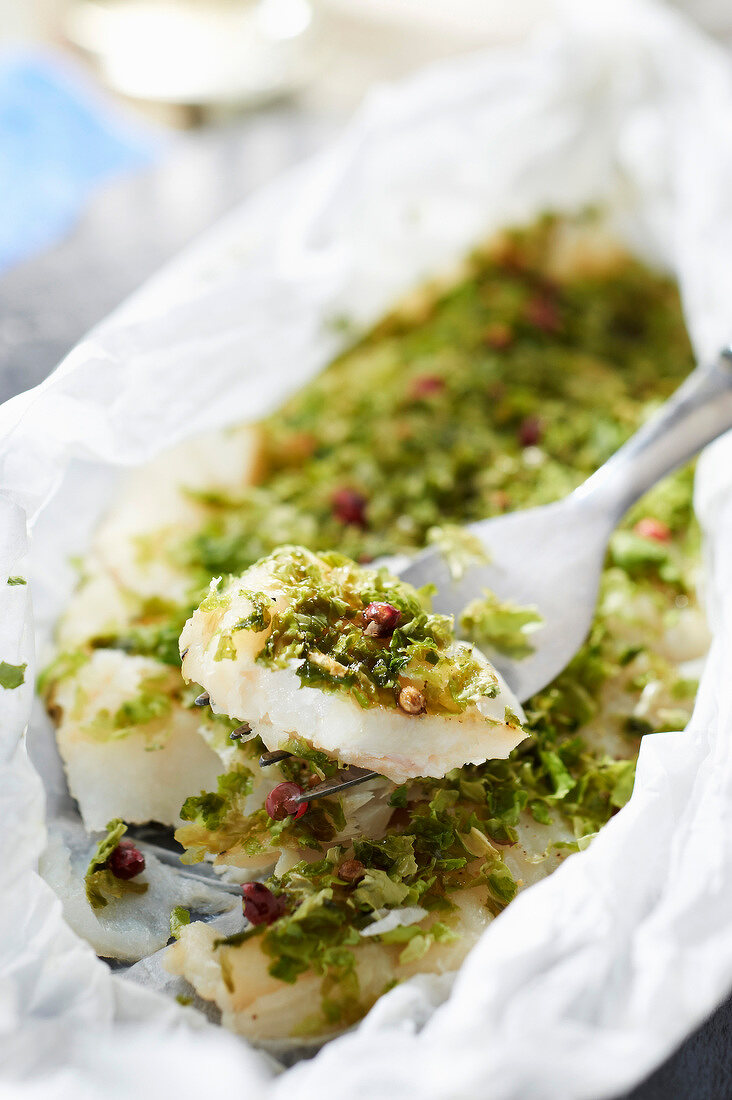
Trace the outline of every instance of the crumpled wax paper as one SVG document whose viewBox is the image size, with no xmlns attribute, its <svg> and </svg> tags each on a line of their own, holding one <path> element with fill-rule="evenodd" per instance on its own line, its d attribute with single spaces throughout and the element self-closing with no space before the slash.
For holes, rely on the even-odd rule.
<svg viewBox="0 0 732 1100">
<path fill-rule="evenodd" d="M 732 988 L 732 439 L 722 439 L 701 460 L 697 493 L 710 567 L 705 587 L 715 638 L 688 730 L 644 739 L 633 798 L 590 847 L 516 900 L 489 928 L 454 981 L 419 978 L 383 996 L 362 1025 L 279 1077 L 266 1057 L 155 991 L 114 974 L 63 924 L 57 899 L 35 871 L 45 840 L 44 814 L 68 810 L 63 781 L 41 713 L 30 718 L 33 672 L 73 581 L 68 555 L 81 551 L 122 469 L 199 430 L 264 413 L 326 363 L 341 340 L 330 321 L 343 313 L 365 325 L 424 276 L 443 271 L 495 228 L 544 211 L 604 203 L 615 227 L 641 254 L 677 272 L 697 355 L 708 357 L 732 334 L 732 62 L 670 11 L 646 2 L 579 2 L 563 6 L 551 27 L 520 47 L 451 60 L 372 96 L 335 147 L 264 190 L 162 273 L 77 347 L 45 384 L 0 408 L 0 575 L 27 574 L 29 587 L 0 585 L 0 660 L 29 663 L 25 688 L 2 692 L 0 720 L 0 1077 L 4 1096 L 196 1098 L 227 1093 L 263 1097 L 487 1098 L 500 1099 L 607 1097 L 630 1086 L 657 1065 Z"/>
</svg>

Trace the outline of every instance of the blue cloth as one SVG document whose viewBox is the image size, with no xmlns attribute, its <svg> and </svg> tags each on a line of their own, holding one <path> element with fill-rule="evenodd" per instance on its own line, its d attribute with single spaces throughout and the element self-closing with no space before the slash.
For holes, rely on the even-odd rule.
<svg viewBox="0 0 732 1100">
<path fill-rule="evenodd" d="M 124 119 L 121 110 L 106 99 L 89 78 L 64 58 L 51 53 L 12 53 L 0 54 L 0 271 L 54 242 L 69 232 L 91 195 L 102 182 L 119 173 L 138 169 L 152 161 L 158 141 L 153 131 Z"/>
</svg>

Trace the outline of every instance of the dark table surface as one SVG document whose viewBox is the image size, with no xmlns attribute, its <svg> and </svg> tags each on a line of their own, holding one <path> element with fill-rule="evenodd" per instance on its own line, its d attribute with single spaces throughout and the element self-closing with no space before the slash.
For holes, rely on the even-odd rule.
<svg viewBox="0 0 732 1100">
<path fill-rule="evenodd" d="M 115 182 L 99 195 L 72 234 L 61 243 L 0 276 L 0 402 L 41 381 L 77 341 L 171 256 L 259 185 L 321 147 L 335 130 L 334 122 L 281 107 L 265 111 L 225 129 L 178 139 L 157 166 L 144 174 Z M 628 1095 L 627 1100 L 727 1100 L 732 1097 L 732 996 L 663 1066 Z"/>
</svg>

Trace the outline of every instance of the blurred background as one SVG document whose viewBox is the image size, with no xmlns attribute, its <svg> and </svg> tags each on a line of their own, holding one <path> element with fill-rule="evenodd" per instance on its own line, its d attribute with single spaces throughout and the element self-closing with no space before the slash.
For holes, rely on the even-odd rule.
<svg viewBox="0 0 732 1100">
<path fill-rule="evenodd" d="M 177 250 L 267 179 L 320 148 L 337 132 L 370 89 L 438 59 L 472 49 L 515 42 L 550 20 L 558 0 L 297 0 L 0 0 L 0 190 L 4 208 L 0 226 L 0 401 L 40 381 L 79 338 Z M 704 27 L 732 44 L 732 4 L 727 0 L 679 0 Z"/>
<path fill-rule="evenodd" d="M 0 401 L 40 381 L 79 338 L 177 250 L 267 179 L 321 147 L 337 132 L 370 89 L 438 59 L 472 49 L 516 42 L 550 20 L 558 0 L 297 0 L 0 0 L 0 190 L 4 208 L 0 226 Z M 732 43 L 732 4 L 727 0 L 678 0 L 697 21 L 722 40 Z"/>
<path fill-rule="evenodd" d="M 183 246 L 262 183 L 326 145 L 372 88 L 438 59 L 469 50 L 514 43 L 549 21 L 559 0 L 0 0 L 0 317 L 0 401 L 41 381 L 81 336 Z M 732 1000 L 658 1072 L 632 1094 L 634 1100 L 732 1097 Z M 732 0 L 678 0 L 678 7 L 728 48 L 732 66 Z"/>
<path fill-rule="evenodd" d="M 482 45 L 517 40 L 552 12 L 553 0 L 415 0 L 0 0 L 0 190 L 4 208 L 0 226 L 0 401 L 40 381 L 79 338 L 177 250 L 267 179 L 317 150 L 337 132 L 370 88 L 439 58 Z"/>
</svg>

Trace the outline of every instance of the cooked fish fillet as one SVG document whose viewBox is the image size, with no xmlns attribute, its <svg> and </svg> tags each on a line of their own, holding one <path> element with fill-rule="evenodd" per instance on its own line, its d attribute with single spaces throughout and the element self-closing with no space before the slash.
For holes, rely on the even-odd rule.
<svg viewBox="0 0 732 1100">
<path fill-rule="evenodd" d="M 205 508 L 192 494 L 197 491 L 235 493 L 255 479 L 259 463 L 260 439 L 256 428 L 246 427 L 207 433 L 165 452 L 132 474 L 115 506 L 100 527 L 93 541 L 90 564 L 93 573 L 103 572 L 113 579 L 121 591 L 143 598 L 161 597 L 171 602 L 182 602 L 189 594 L 190 574 L 170 556 L 171 546 L 198 528 Z"/>
<path fill-rule="evenodd" d="M 59 651 L 71 651 L 96 638 L 113 637 L 122 633 L 131 624 L 139 605 L 139 600 L 121 588 L 113 576 L 91 559 L 85 563 L 85 574 L 79 586 L 72 595 L 57 628 L 56 640 Z"/>
<path fill-rule="evenodd" d="M 256 479 L 260 458 L 260 437 L 255 427 L 246 427 L 207 433 L 165 452 L 130 475 L 115 505 L 101 523 L 84 563 L 82 581 L 71 597 L 57 629 L 57 643 L 61 650 L 73 649 L 93 639 L 109 637 L 123 632 L 140 612 L 141 603 L 154 597 L 171 604 L 189 598 L 190 575 L 170 554 L 172 546 L 197 528 L 204 516 L 204 507 L 192 494 L 199 490 L 211 493 L 236 493 Z"/>
<path fill-rule="evenodd" d="M 277 574 L 287 550 L 269 556 L 209 595 L 185 625 L 180 640 L 183 678 L 201 685 L 210 694 L 213 710 L 250 723 L 270 750 L 286 745 L 293 733 L 339 761 L 374 770 L 400 783 L 417 776 L 441 777 L 454 767 L 506 756 L 526 736 L 517 721 L 507 720 L 507 714 L 522 715 L 519 703 L 484 656 L 467 643 L 453 642 L 441 654 L 456 666 L 468 657 L 483 674 L 489 690 L 479 695 L 459 713 L 408 713 L 396 706 L 375 705 L 364 707 L 348 692 L 304 687 L 296 672 L 300 658 L 287 661 L 284 667 L 272 667 L 257 660 L 270 636 L 273 622 L 286 612 L 291 603 L 287 588 Z M 255 615 L 257 602 L 264 598 L 270 621 L 261 629 L 241 627 Z M 325 571 L 330 582 L 338 582 L 338 568 L 329 569 L 318 556 L 297 548 L 308 564 Z M 315 652 L 309 659 L 325 664 L 330 658 Z M 405 667 L 404 682 L 419 687 Z"/>
<path fill-rule="evenodd" d="M 218 933 L 204 923 L 196 922 L 183 929 L 179 942 L 166 951 L 163 964 L 171 973 L 183 976 L 203 999 L 213 1001 L 221 1010 L 224 1025 L 253 1040 L 275 1040 L 306 1033 L 321 1039 L 342 1029 L 343 1024 L 328 1025 L 319 1013 L 322 977 L 309 971 L 300 976 L 293 986 L 270 975 L 271 958 L 262 951 L 258 936 L 237 946 L 213 947 Z M 486 888 L 476 887 L 456 891 L 451 897 L 459 911 L 443 920 L 459 935 L 454 941 L 434 943 L 424 957 L 402 965 L 398 958 L 404 945 L 375 942 L 365 936 L 355 950 L 360 1005 L 366 1010 L 395 979 L 400 982 L 420 973 L 440 974 L 457 970 L 492 918 L 486 903 Z M 563 851 L 542 859 L 549 844 L 572 839 L 565 825 L 540 826 L 528 815 L 523 814 L 518 826 L 519 842 L 510 848 L 510 866 L 520 889 L 528 887 L 554 870 L 564 857 Z M 434 917 L 424 917 L 419 928 L 427 930 Z"/>
<path fill-rule="evenodd" d="M 77 671 L 59 680 L 52 689 L 49 705 L 57 721 L 57 740 L 72 794 L 78 801 L 87 830 L 102 829 L 110 818 L 119 817 L 131 824 L 154 820 L 168 825 L 180 822 L 179 812 L 185 798 L 193 792 L 214 787 L 222 766 L 217 755 L 200 736 L 201 714 L 184 707 L 175 699 L 180 680 L 177 671 L 149 658 L 133 656 L 114 650 L 95 650 Z M 146 705 L 150 713 L 146 721 L 135 721 L 145 715 Z"/>
<path fill-rule="evenodd" d="M 92 650 L 83 667 L 54 684 L 47 703 L 58 722 L 57 738 L 72 793 L 78 799 L 87 829 L 101 828 L 113 816 L 132 822 L 156 820 L 166 824 L 176 824 L 186 795 L 214 786 L 221 767 L 214 746 L 227 764 L 235 752 L 224 731 L 204 722 L 200 713 L 181 707 L 175 695 L 183 687 L 178 671 L 154 661 L 112 650 Z M 190 576 L 170 555 L 171 545 L 199 526 L 205 508 L 189 491 L 234 493 L 252 482 L 258 470 L 260 443 L 258 430 L 248 426 L 207 433 L 163 454 L 132 474 L 115 506 L 100 526 L 84 568 L 84 578 L 72 597 L 56 631 L 59 651 L 75 653 L 94 639 L 120 636 L 135 621 L 145 600 L 155 597 L 170 603 L 189 598 Z M 99 714 L 113 715 L 140 695 L 142 680 L 163 677 L 170 700 L 170 710 L 153 720 L 103 732 Z"/>
<path fill-rule="evenodd" d="M 252 1040 L 279 1040 L 293 1035 L 325 1038 L 342 1030 L 342 1024 L 329 1025 L 319 1016 L 322 978 L 311 971 L 302 974 L 293 985 L 272 977 L 268 969 L 272 961 L 261 949 L 257 938 L 236 946 L 214 948 L 217 932 L 205 923 L 196 922 L 182 929 L 180 940 L 165 953 L 164 966 L 170 972 L 184 977 L 204 999 L 215 1002 L 222 1011 L 222 1024 Z M 459 912 L 452 920 L 461 936 L 452 942 L 435 943 L 423 958 L 405 965 L 397 961 L 402 946 L 364 941 L 355 950 L 360 1002 L 365 1011 L 395 980 L 402 981 L 419 973 L 444 973 L 456 970 L 491 919 L 478 890 L 473 888 L 454 895 Z"/>
</svg>

